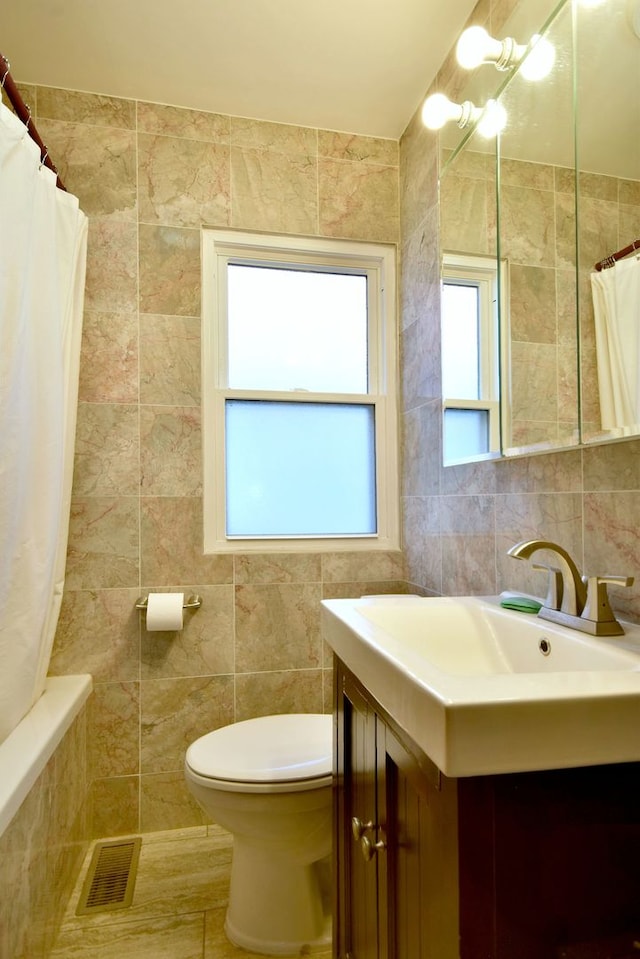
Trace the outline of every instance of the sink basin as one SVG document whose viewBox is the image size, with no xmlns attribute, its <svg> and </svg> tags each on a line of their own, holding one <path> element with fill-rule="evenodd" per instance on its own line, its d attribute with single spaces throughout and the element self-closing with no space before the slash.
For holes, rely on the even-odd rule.
<svg viewBox="0 0 640 959">
<path fill-rule="evenodd" d="M 484 676 L 502 673 L 526 673 L 601 670 L 631 670 L 640 668 L 640 656 L 621 647 L 615 648 L 578 632 L 541 621 L 535 616 L 515 613 L 490 604 L 445 598 L 422 603 L 362 605 L 359 610 L 363 617 L 383 631 L 389 638 L 400 637 L 403 647 L 428 661 L 433 667 L 450 674 L 464 676 Z"/>
<path fill-rule="evenodd" d="M 398 722 L 447 776 L 464 776 L 635 761 L 640 761 L 640 626 L 625 624 L 623 637 L 600 639 L 524 613 L 501 608 L 497 597 L 422 598 L 409 595 L 323 601 L 324 637 L 344 663 L 354 672 L 393 719 Z"/>
</svg>

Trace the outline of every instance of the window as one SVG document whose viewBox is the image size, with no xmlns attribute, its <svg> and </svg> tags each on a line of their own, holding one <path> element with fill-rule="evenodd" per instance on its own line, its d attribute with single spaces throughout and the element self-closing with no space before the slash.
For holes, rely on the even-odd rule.
<svg viewBox="0 0 640 959">
<path fill-rule="evenodd" d="M 399 548 L 396 383 L 395 258 L 393 247 L 360 243 L 208 230 L 203 233 L 203 415 L 205 552 L 380 548 Z"/>
<path fill-rule="evenodd" d="M 498 300 L 498 273 L 495 258 L 460 254 L 445 253 L 443 259 L 442 288 L 442 372 L 444 465 L 498 454 L 500 449 Z"/>
</svg>

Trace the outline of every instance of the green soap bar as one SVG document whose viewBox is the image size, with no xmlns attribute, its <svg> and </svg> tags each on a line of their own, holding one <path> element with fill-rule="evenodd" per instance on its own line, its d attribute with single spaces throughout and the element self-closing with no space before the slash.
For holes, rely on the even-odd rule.
<svg viewBox="0 0 640 959">
<path fill-rule="evenodd" d="M 539 601 L 526 597 L 520 597 L 514 596 L 503 600 L 499 603 L 502 607 L 519 611 L 536 615 L 543 605 Z"/>
</svg>

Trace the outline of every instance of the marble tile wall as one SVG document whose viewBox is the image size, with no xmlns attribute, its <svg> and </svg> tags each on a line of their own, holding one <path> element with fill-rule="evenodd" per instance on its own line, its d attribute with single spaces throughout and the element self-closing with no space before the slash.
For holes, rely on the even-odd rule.
<svg viewBox="0 0 640 959">
<path fill-rule="evenodd" d="M 402 488 L 404 548 L 409 584 L 427 594 L 495 593 L 507 587 L 545 593 L 544 576 L 526 564 L 506 557 L 507 548 L 521 538 L 538 537 L 555 541 L 567 548 L 586 572 L 602 574 L 606 571 L 636 575 L 636 584 L 630 589 L 610 588 L 611 603 L 619 614 L 638 622 L 640 613 L 640 440 L 447 468 L 442 467 L 439 353 L 439 260 L 438 137 L 423 127 L 418 112 L 407 127 L 400 144 L 401 233 L 402 437 L 405 451 Z M 635 193 L 627 183 L 618 186 L 621 206 L 605 210 L 600 199 L 593 210 L 624 223 L 624 234 L 634 233 Z M 460 75 L 450 55 L 429 92 L 442 91 L 455 97 L 460 88 Z M 469 23 L 499 22 L 508 5 L 481 0 Z M 600 257 L 589 247 L 588 264 Z M 522 291 L 522 299 L 530 305 L 532 293 Z M 596 219 L 589 228 L 597 236 Z"/>
<path fill-rule="evenodd" d="M 86 706 L 75 720 L 0 839 L 0 901 L 2 905 L 2 920 L 0 924 L 0 956 L 10 959 L 47 959 L 52 948 L 88 845 L 88 832 L 86 794 Z"/>
<path fill-rule="evenodd" d="M 22 88 L 61 175 L 89 217 L 89 250 L 74 486 L 64 600 L 51 666 L 51 673 L 92 672 L 96 684 L 89 711 L 88 764 L 93 786 L 92 835 L 98 836 L 190 826 L 203 820 L 184 788 L 182 766 L 185 747 L 197 736 L 229 722 L 278 711 L 320 711 L 330 709 L 330 660 L 319 635 L 319 600 L 324 596 L 405 589 L 402 554 L 202 555 L 200 405 L 200 227 L 204 225 L 396 242 L 399 234 L 397 142 L 41 87 Z M 141 593 L 157 589 L 197 591 L 204 601 L 201 610 L 188 616 L 182 633 L 146 633 L 133 606 Z"/>
</svg>

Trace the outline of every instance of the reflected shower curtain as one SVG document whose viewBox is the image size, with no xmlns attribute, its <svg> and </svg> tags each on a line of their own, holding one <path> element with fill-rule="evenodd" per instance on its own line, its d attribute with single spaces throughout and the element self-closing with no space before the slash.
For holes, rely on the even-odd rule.
<svg viewBox="0 0 640 959">
<path fill-rule="evenodd" d="M 0 742 L 4 740 L 38 698 L 44 686 L 62 596 L 70 503 L 86 256 L 87 222 L 76 198 L 55 187 L 55 175 L 40 163 L 39 149 L 28 135 L 25 126 L 0 102 Z"/>
<path fill-rule="evenodd" d="M 640 255 L 616 262 L 614 266 L 591 274 L 591 281 L 594 306 L 597 364 L 602 429 L 614 430 L 621 436 L 638 432 L 640 421 Z"/>
</svg>

